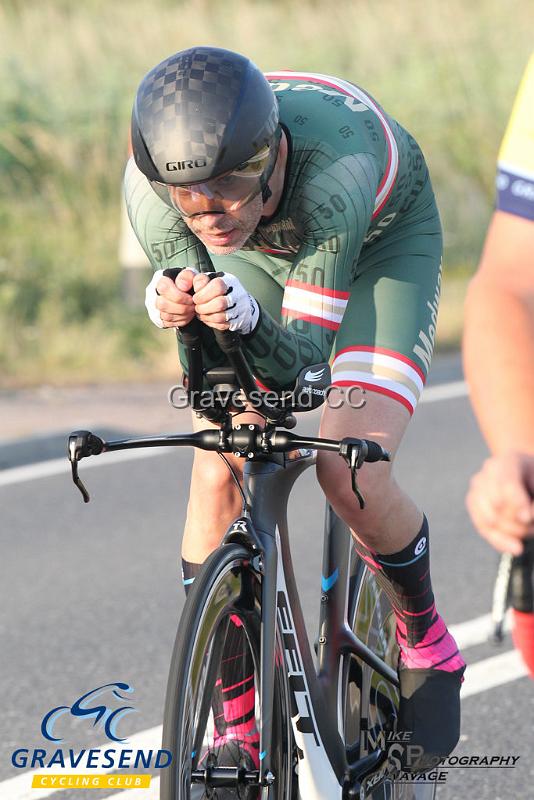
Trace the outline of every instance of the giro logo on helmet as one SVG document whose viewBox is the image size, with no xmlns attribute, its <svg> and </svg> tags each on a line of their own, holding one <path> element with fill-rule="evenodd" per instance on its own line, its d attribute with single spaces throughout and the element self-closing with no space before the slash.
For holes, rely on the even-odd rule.
<svg viewBox="0 0 534 800">
<path fill-rule="evenodd" d="M 207 166 L 207 160 L 203 158 L 198 158 L 194 160 L 191 159 L 179 161 L 171 161 L 166 163 L 166 169 L 169 171 L 176 171 L 203 167 Z"/>
</svg>

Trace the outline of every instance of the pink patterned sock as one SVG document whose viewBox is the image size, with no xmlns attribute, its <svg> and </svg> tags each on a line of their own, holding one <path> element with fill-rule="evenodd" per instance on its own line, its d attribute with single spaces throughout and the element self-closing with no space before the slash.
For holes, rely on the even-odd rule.
<svg viewBox="0 0 534 800">
<path fill-rule="evenodd" d="M 251 755 L 258 766 L 259 762 L 259 733 L 256 725 L 255 704 L 254 663 L 242 625 L 238 617 L 232 615 L 225 643 L 221 668 L 220 686 L 222 698 L 222 712 L 224 719 L 224 726 L 217 726 L 227 740 L 239 740 Z"/>
<path fill-rule="evenodd" d="M 400 667 L 410 669 L 436 669 L 452 672 L 464 669 L 465 663 L 452 636 L 448 631 L 442 618 L 436 610 L 430 575 L 428 525 L 425 517 L 422 528 L 414 539 L 404 548 L 395 554 L 381 555 L 370 550 L 358 541 L 356 545 L 360 556 L 375 575 L 378 583 L 388 596 L 395 614 L 397 625 L 396 635 L 400 650 Z"/>
</svg>

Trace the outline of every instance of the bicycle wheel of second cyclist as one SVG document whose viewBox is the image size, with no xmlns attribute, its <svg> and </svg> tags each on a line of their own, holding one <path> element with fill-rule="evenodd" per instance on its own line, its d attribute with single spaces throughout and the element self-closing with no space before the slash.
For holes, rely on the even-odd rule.
<svg viewBox="0 0 534 800">
<path fill-rule="evenodd" d="M 250 565 L 250 555 L 244 547 L 232 544 L 222 546 L 210 556 L 194 584 L 187 600 L 179 627 L 172 658 L 166 697 L 163 728 L 163 747 L 173 753 L 173 765 L 162 771 L 160 800 L 271 800 L 292 800 L 294 750 L 290 720 L 287 682 L 281 645 L 278 639 L 276 648 L 271 769 L 276 779 L 271 786 L 263 788 L 246 783 L 246 772 L 251 770 L 250 761 L 239 755 L 239 748 L 221 747 L 215 720 L 223 705 L 216 699 L 220 690 L 221 661 L 229 626 L 238 624 L 254 664 L 254 709 L 257 730 L 261 725 L 259 702 L 261 680 L 260 667 L 260 577 Z M 228 768 L 225 773 L 232 785 L 216 786 L 216 769 Z"/>
<path fill-rule="evenodd" d="M 359 750 L 361 756 L 371 751 L 382 735 L 390 731 L 398 715 L 399 693 L 397 688 L 360 659 L 352 656 L 344 660 L 341 686 L 344 715 L 345 738 L 347 745 Z M 348 611 L 348 622 L 354 632 L 370 649 L 396 671 L 399 651 L 396 641 L 396 623 L 391 604 L 371 573 L 358 557 L 354 554 L 351 600 Z M 435 800 L 437 785 L 426 778 L 413 781 L 387 781 L 377 786 L 371 793 L 372 800 Z"/>
</svg>

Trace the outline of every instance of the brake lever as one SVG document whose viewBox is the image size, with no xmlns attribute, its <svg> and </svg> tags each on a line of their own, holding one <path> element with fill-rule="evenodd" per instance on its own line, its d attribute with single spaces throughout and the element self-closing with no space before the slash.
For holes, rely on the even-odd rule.
<svg viewBox="0 0 534 800">
<path fill-rule="evenodd" d="M 365 508 L 365 499 L 358 486 L 357 479 L 357 472 L 363 464 L 368 454 L 368 446 L 366 440 L 361 440 L 361 442 L 357 445 L 352 442 L 344 441 L 341 444 L 339 453 L 345 460 L 351 471 L 351 480 L 352 490 L 358 500 L 361 511 Z"/>
<path fill-rule="evenodd" d="M 99 437 L 89 431 L 81 430 L 73 432 L 69 437 L 68 444 L 68 457 L 71 464 L 72 479 L 74 484 L 80 491 L 85 503 L 89 502 L 90 496 L 85 486 L 79 477 L 78 470 L 78 462 L 83 458 L 88 456 L 100 454 L 104 448 L 104 441 Z"/>
<path fill-rule="evenodd" d="M 82 495 L 84 502 L 87 503 L 90 501 L 90 496 L 85 486 L 79 477 L 78 472 L 78 467 L 77 462 L 71 461 L 72 479 L 75 485 L 80 491 Z"/>
</svg>

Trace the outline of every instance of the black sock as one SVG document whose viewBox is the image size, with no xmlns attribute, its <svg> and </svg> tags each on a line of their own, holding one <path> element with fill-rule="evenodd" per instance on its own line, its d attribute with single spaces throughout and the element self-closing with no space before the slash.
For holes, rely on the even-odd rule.
<svg viewBox="0 0 534 800">
<path fill-rule="evenodd" d="M 187 596 L 192 585 L 195 579 L 200 572 L 203 565 L 198 563 L 189 562 L 182 558 L 182 579 L 186 596 Z"/>
<path fill-rule="evenodd" d="M 386 594 L 393 608 L 397 623 L 397 640 L 401 649 L 401 660 L 405 665 L 418 668 L 432 668 L 437 667 L 450 671 L 461 668 L 464 663 L 453 639 L 436 609 L 430 575 L 428 522 L 424 517 L 421 529 L 411 542 L 400 551 L 392 554 L 382 555 L 370 550 L 360 543 L 356 542 L 358 553 L 375 575 L 378 583 Z"/>
</svg>

